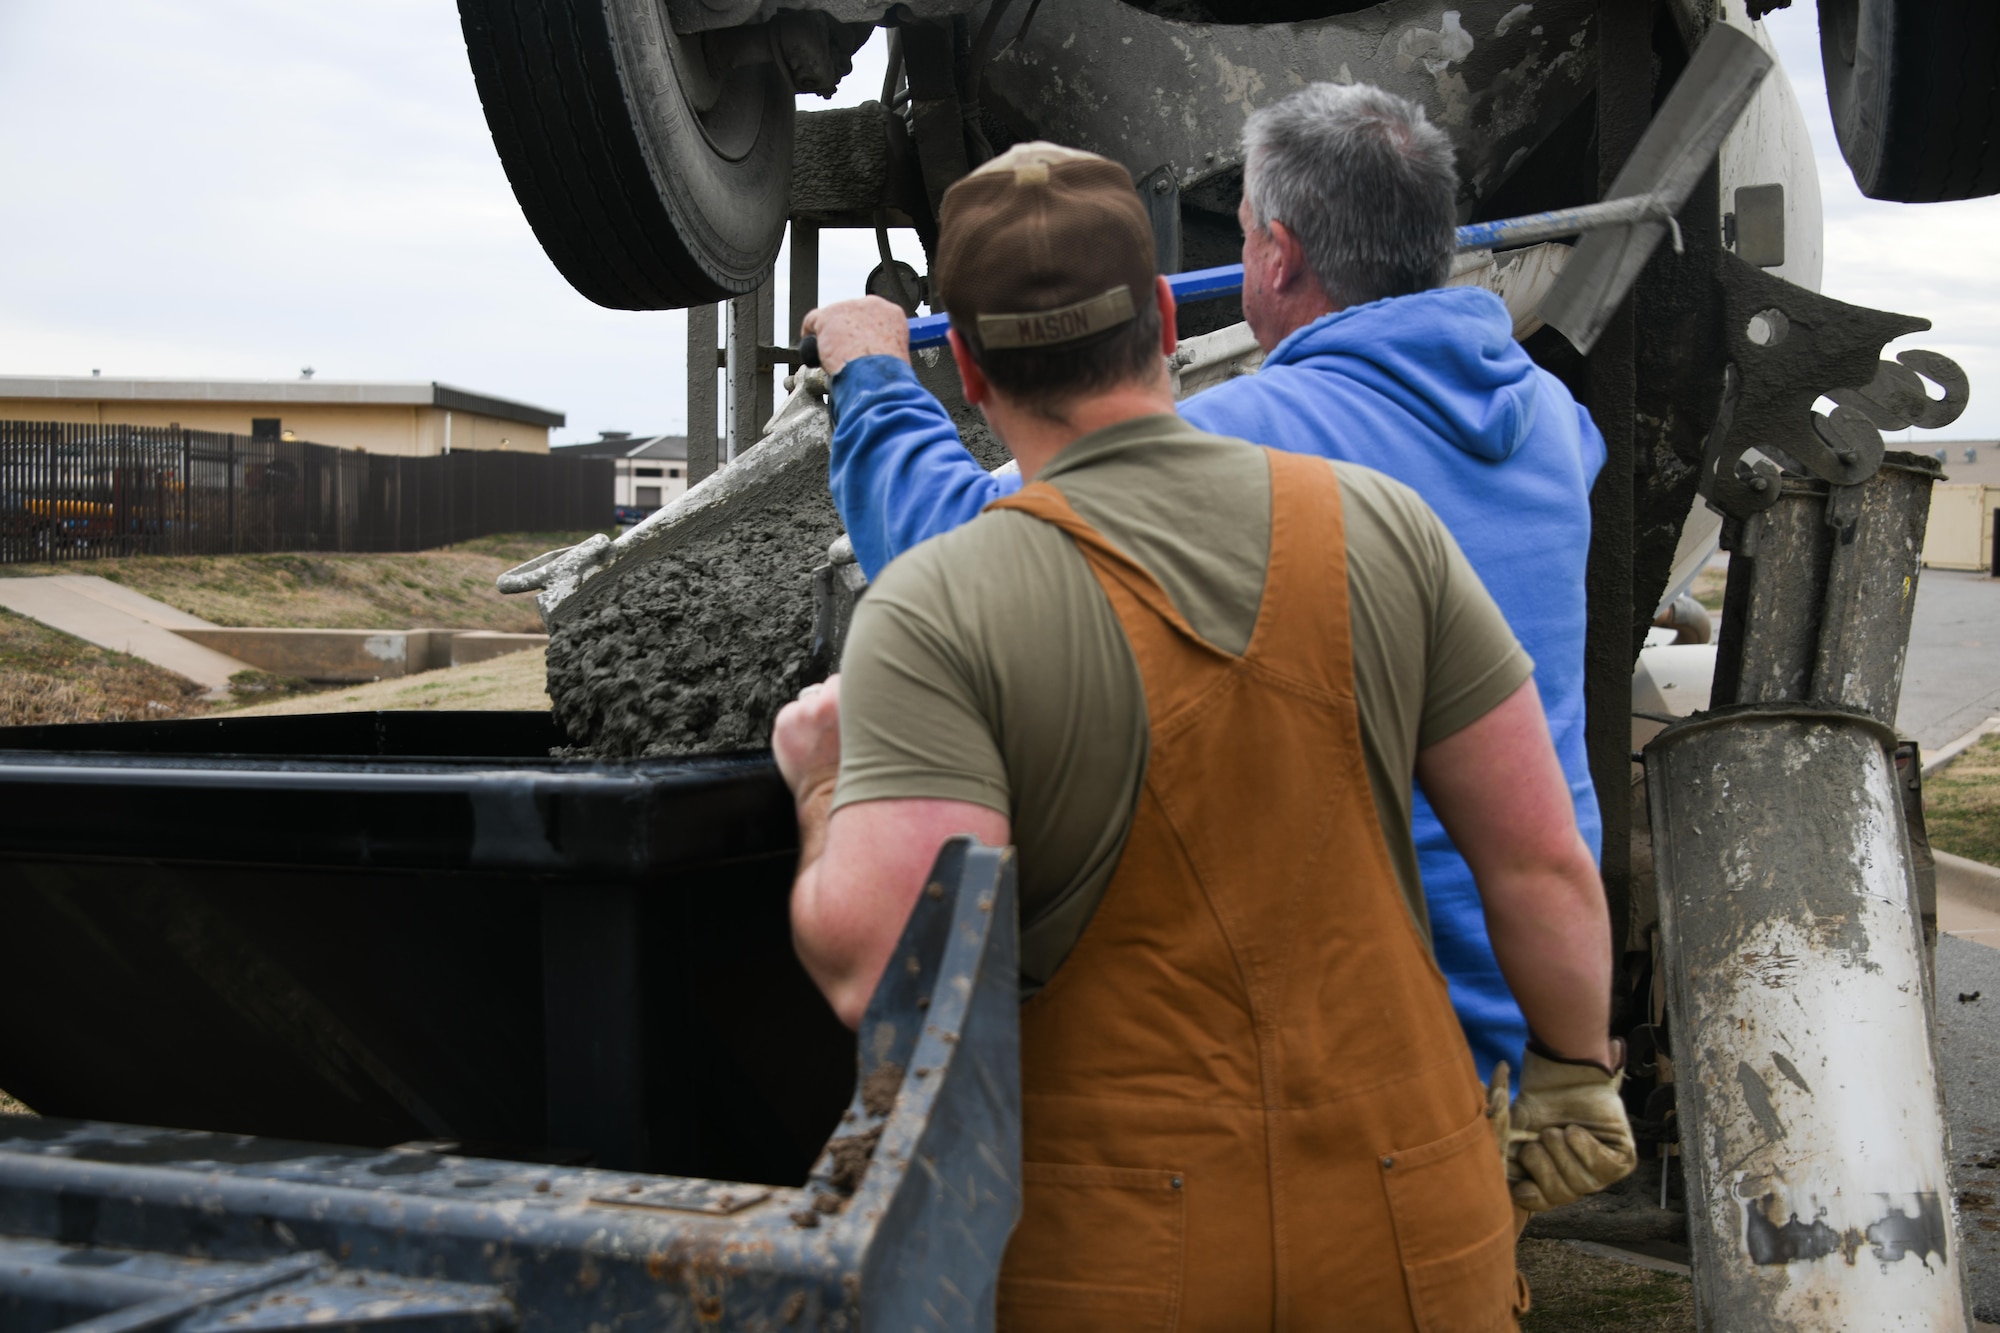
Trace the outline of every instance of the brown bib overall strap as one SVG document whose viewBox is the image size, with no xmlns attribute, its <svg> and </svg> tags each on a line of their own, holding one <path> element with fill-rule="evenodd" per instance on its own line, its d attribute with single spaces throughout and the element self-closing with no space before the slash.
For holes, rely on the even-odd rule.
<svg viewBox="0 0 2000 1333">
<path fill-rule="evenodd" d="M 1149 574 L 1084 522 L 1055 488 L 1039 483 L 994 506 L 1020 510 L 1068 532 L 1105 590 L 1133 649 L 1145 692 L 1152 747 L 1132 830 L 1101 905 L 1053 981 L 1022 1007 L 1025 1208 L 1002 1267 L 1000 1326 L 1015 1330 L 1192 1329 L 1512 1330 L 1514 1215 L 1471 1058 L 1438 972 L 1405 904 L 1379 826 L 1365 767 L 1354 695 L 1341 493 L 1325 461 L 1270 451 L 1272 539 L 1262 606 L 1247 650 L 1238 658 L 1199 639 Z"/>
</svg>

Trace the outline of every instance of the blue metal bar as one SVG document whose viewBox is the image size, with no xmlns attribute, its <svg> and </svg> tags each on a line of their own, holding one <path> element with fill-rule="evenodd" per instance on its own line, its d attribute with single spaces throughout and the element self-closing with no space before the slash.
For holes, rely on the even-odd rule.
<svg viewBox="0 0 2000 1333">
<path fill-rule="evenodd" d="M 1460 252 L 1525 245 L 1606 227 L 1665 219 L 1670 216 L 1662 202 L 1647 194 L 1572 208 L 1466 225 L 1456 230 L 1456 249 Z M 1235 295 L 1242 290 L 1243 266 L 1235 264 L 1170 275 L 1167 280 L 1177 303 L 1182 304 Z M 939 313 L 910 320 L 909 328 L 911 349 L 945 345 L 949 316 Z"/>
<path fill-rule="evenodd" d="M 1241 290 L 1243 278 L 1242 264 L 1235 264 L 1169 275 L 1168 282 L 1178 304 L 1233 295 Z M 940 313 L 912 319 L 909 324 L 911 350 L 945 345 L 949 319 L 947 315 Z"/>
<path fill-rule="evenodd" d="M 910 346 L 913 350 L 946 344 L 949 325 L 949 316 L 942 312 L 915 318 L 909 321 Z"/>
<path fill-rule="evenodd" d="M 1240 292 L 1243 284 L 1243 265 L 1235 264 L 1170 275 L 1168 281 L 1177 303 L 1186 303 L 1234 295 Z"/>
<path fill-rule="evenodd" d="M 1673 212 L 1662 198 L 1648 194 L 1603 201 L 1599 203 L 1458 227 L 1456 248 L 1459 252 L 1521 246 L 1600 229 L 1652 221 L 1663 222 L 1670 220 Z"/>
</svg>

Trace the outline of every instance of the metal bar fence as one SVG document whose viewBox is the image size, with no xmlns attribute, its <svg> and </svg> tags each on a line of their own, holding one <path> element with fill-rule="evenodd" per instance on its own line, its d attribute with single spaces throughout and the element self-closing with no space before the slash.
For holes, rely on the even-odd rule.
<svg viewBox="0 0 2000 1333">
<path fill-rule="evenodd" d="M 418 458 L 379 455 L 315 444 L 164 427 L 0 420 L 0 564 L 78 560 L 123 555 L 298 551 L 368 552 L 421 550 L 507 531 L 572 531 L 606 526 L 613 520 L 613 464 L 610 460 L 473 452 Z"/>
</svg>

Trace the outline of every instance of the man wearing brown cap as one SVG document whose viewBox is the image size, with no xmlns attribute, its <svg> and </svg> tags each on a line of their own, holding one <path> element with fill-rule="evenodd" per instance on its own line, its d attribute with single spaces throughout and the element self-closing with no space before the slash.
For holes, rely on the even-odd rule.
<svg viewBox="0 0 2000 1333">
<path fill-rule="evenodd" d="M 980 517 L 895 559 L 858 608 L 839 676 L 781 713 L 773 745 L 799 803 L 803 855 L 792 912 L 798 952 L 843 1019 L 859 1020 L 941 843 L 960 832 L 1020 848 L 1024 1206 L 999 1287 L 1002 1326 L 1025 1328 L 1512 1327 L 1514 1220 L 1482 1089 L 1424 937 L 1408 820 L 1413 771 L 1478 875 L 1496 950 L 1539 1036 L 1556 1048 L 1608 1063 L 1609 931 L 1593 861 L 1581 838 L 1524 655 L 1448 534 L 1412 491 L 1374 472 L 1204 434 L 1177 418 L 1162 356 L 1174 347 L 1172 298 L 1153 270 L 1150 230 L 1124 169 L 1087 154 L 1031 143 L 988 163 L 946 195 L 936 271 L 967 400 L 981 407 L 1030 484 Z M 882 306 L 849 302 L 809 321 L 831 375 L 852 358 L 893 350 L 905 327 Z"/>
</svg>

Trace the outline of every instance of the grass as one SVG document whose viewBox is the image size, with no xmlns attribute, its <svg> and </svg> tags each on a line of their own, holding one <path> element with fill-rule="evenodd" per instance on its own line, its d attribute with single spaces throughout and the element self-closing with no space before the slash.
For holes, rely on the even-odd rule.
<svg viewBox="0 0 2000 1333">
<path fill-rule="evenodd" d="M 1520 1322 L 1522 1333 L 1691 1333 L 1695 1329 L 1691 1280 L 1593 1256 L 1558 1241 L 1522 1240 L 1518 1248 L 1518 1262 L 1530 1284 L 1534 1307 Z"/>
<path fill-rule="evenodd" d="M 1925 822 L 1933 848 L 1992 865 L 2000 865 L 2000 735 L 1990 735 L 1970 747 L 1940 771 L 1924 781 Z"/>
<path fill-rule="evenodd" d="M 0 1114 L 34 1114 L 27 1106 L 3 1091 L 0 1091 Z"/>
<path fill-rule="evenodd" d="M 543 551 L 583 540 L 590 533 L 499 534 L 441 550 L 412 553 L 339 554 L 313 553 L 178 557 L 126 557 L 52 565 L 0 566 L 0 576 L 29 576 L 62 573 L 95 574 L 219 625 L 374 629 L 428 627 L 539 633 L 543 628 L 531 597 L 501 595 L 493 585 L 498 573 Z"/>
<path fill-rule="evenodd" d="M 1691 590 L 1692 595 L 1705 608 L 1714 613 L 1719 613 L 1722 609 L 1728 574 L 1727 567 L 1706 566 L 1698 573 Z"/>
<path fill-rule="evenodd" d="M 0 725 L 31 725 L 91 721 L 151 720 L 187 716 L 207 711 L 198 685 L 140 659 L 95 646 L 12 613 L 0 609 Z"/>
</svg>

